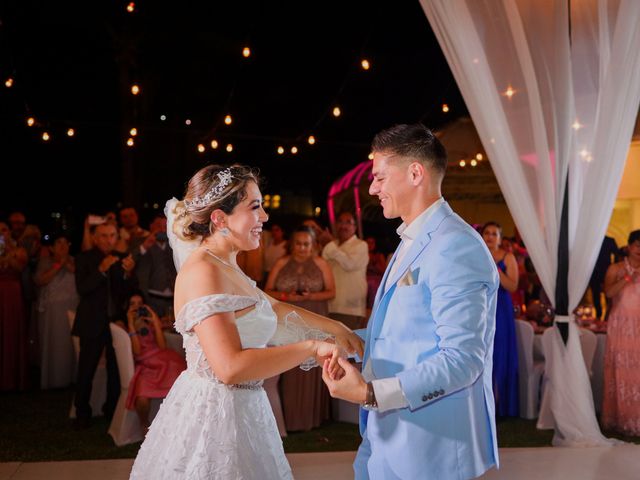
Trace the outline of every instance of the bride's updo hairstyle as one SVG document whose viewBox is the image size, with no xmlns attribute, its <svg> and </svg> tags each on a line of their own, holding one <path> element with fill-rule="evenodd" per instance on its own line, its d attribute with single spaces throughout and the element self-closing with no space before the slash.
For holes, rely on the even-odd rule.
<svg viewBox="0 0 640 480">
<path fill-rule="evenodd" d="M 213 211 L 219 209 L 230 215 L 235 207 L 246 198 L 246 187 L 249 182 L 254 182 L 260 186 L 260 178 L 258 172 L 246 166 L 235 164 L 228 167 L 217 165 L 210 165 L 201 169 L 192 176 L 188 183 L 184 199 L 176 204 L 175 210 L 176 218 L 173 229 L 175 234 L 186 240 L 192 240 L 198 237 L 204 238 L 212 234 L 215 228 L 210 218 Z"/>
</svg>

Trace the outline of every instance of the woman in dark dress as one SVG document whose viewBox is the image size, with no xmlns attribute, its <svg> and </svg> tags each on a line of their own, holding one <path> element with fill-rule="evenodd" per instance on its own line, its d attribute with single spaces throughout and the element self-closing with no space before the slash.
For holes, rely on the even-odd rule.
<svg viewBox="0 0 640 480">
<path fill-rule="evenodd" d="M 277 260 L 270 272 L 265 288 L 266 293 L 278 299 L 324 316 L 328 314 L 328 300 L 335 297 L 335 286 L 331 268 L 325 260 L 314 253 L 315 233 L 310 227 L 302 226 L 295 230 L 291 238 L 290 254 Z M 330 416 L 330 395 L 321 377 L 321 369 L 305 371 L 295 368 L 282 374 L 281 383 L 283 410 L 287 431 L 306 431 L 318 426 Z"/>
</svg>

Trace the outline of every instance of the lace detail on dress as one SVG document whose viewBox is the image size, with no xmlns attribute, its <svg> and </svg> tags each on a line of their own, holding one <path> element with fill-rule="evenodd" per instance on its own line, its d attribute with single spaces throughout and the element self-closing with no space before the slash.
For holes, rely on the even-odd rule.
<svg viewBox="0 0 640 480">
<path fill-rule="evenodd" d="M 258 303 L 258 299 L 247 296 L 220 294 L 213 294 L 194 299 L 184 305 L 176 317 L 175 326 L 176 331 L 184 335 L 192 335 L 194 327 L 210 316 L 218 313 L 238 311 Z"/>
<path fill-rule="evenodd" d="M 322 341 L 335 339 L 334 337 L 321 330 L 315 328 L 309 327 L 297 312 L 293 311 L 285 316 L 281 321 L 279 319 L 276 331 L 269 344 L 273 346 L 284 345 L 298 342 L 306 340 L 317 340 Z M 319 365 L 312 356 L 299 365 L 301 369 L 307 371 Z"/>
</svg>

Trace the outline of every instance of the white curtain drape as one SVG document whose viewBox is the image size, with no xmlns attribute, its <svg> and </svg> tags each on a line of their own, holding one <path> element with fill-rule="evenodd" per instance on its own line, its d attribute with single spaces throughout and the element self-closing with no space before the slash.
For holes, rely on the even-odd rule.
<svg viewBox="0 0 640 480">
<path fill-rule="evenodd" d="M 421 4 L 444 52 L 478 131 L 515 222 L 523 238 L 545 291 L 552 300 L 555 292 L 559 230 L 565 186 L 569 188 L 569 311 L 576 307 L 585 290 L 607 227 L 622 174 L 640 99 L 640 0 L 421 0 Z M 569 341 L 567 349 L 561 342 L 562 352 L 549 362 L 553 414 L 556 431 L 553 444 L 572 445 L 595 445 L 607 443 L 597 427 L 591 398 L 578 408 L 563 406 L 560 399 L 590 391 L 586 375 L 571 375 L 574 371 L 585 370 L 578 343 Z"/>
</svg>

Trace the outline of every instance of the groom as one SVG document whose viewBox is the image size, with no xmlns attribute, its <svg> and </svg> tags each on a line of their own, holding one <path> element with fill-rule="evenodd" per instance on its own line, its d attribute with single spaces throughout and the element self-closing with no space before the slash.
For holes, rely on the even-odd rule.
<svg viewBox="0 0 640 480">
<path fill-rule="evenodd" d="M 418 478 L 463 479 L 476 477 L 498 463 L 492 384 L 492 354 L 495 325 L 496 295 L 499 279 L 494 262 L 481 237 L 453 211 L 440 194 L 447 161 L 445 149 L 432 132 L 420 124 L 395 126 L 378 134 L 373 141 L 373 178 L 369 194 L 378 196 L 386 219 L 401 217 L 404 223 L 397 230 L 401 240 L 379 288 L 366 333 L 362 375 L 347 360 L 337 359 L 346 374 L 338 380 L 332 377 L 329 363 L 324 366 L 323 377 L 333 397 L 361 404 L 360 428 L 363 439 L 354 464 L 355 479 L 414 479 Z"/>
</svg>

